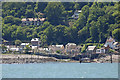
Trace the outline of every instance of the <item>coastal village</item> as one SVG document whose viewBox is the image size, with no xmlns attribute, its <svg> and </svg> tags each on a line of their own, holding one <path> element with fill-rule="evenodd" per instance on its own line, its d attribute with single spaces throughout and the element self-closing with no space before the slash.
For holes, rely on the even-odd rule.
<svg viewBox="0 0 120 80">
<path fill-rule="evenodd" d="M 21 54 L 38 55 L 43 56 L 54 57 L 58 59 L 71 59 L 75 60 L 80 61 L 80 62 L 84 60 L 87 61 L 91 61 L 91 59 L 95 61 L 93 62 L 97 62 L 99 60 L 94 60 L 102 57 L 104 57 L 106 55 L 108 56 L 109 54 L 109 56 L 114 54 L 115 55 L 119 55 L 120 49 L 120 43 L 115 41 L 115 39 L 110 36 L 110 37 L 107 38 L 106 41 L 103 46 L 102 46 L 98 48 L 97 45 L 85 45 L 87 46 L 82 45 L 78 45 L 75 43 L 67 43 L 66 45 L 60 44 L 53 45 L 49 45 L 45 47 L 41 46 L 41 42 L 39 38 L 32 38 L 31 41 L 27 42 L 22 42 L 17 45 L 15 45 L 15 42 L 8 41 L 4 39 L 2 39 L 2 53 L 5 54 L 11 53 L 12 54 Z M 33 25 L 38 25 L 38 26 L 43 24 L 46 19 L 47 18 L 41 17 L 39 18 L 24 18 L 20 21 L 22 21 L 22 26 Z M 80 10 L 76 10 L 72 16 L 72 18 L 76 20 L 77 18 L 78 20 L 79 15 L 82 11 Z M 38 13 L 43 16 L 44 14 L 42 13 Z M 84 52 L 83 50 L 84 47 Z"/>
<path fill-rule="evenodd" d="M 116 0 L 109 0 L 105 1 L 100 0 L 88 1 L 87 0 L 81 1 L 74 0 L 68 1 L 51 1 L 29 0 L 13 0 L 15 1 L 7 0 L 1 0 L 1 26 L 0 49 L 1 53 L 0 58 L 0 72 L 2 80 L 6 79 L 10 80 L 23 79 L 33 79 L 31 80 L 38 79 L 55 79 L 59 78 L 63 79 L 67 79 L 71 78 L 71 80 L 75 78 L 80 79 L 87 79 L 91 78 L 91 80 L 99 79 L 102 80 L 106 79 L 111 80 L 120 78 L 119 70 L 120 56 L 120 1 Z"/>
<path fill-rule="evenodd" d="M 107 56 L 114 55 L 119 55 L 120 47 L 120 43 L 115 41 L 112 37 L 109 37 L 106 41 L 103 47 L 99 48 L 98 49 L 95 45 L 93 46 L 87 46 L 84 53 L 81 53 L 81 51 L 83 47 L 83 46 L 75 44 L 76 43 L 68 43 L 65 45 L 62 44 L 58 45 L 50 45 L 47 47 L 42 47 L 41 44 L 41 40 L 40 42 L 39 38 L 33 38 L 30 43 L 22 43 L 18 46 L 14 45 L 10 45 L 10 42 L 5 40 L 3 42 L 4 46 L 5 44 L 6 49 L 2 50 L 3 55 L 4 54 L 9 52 L 10 53 L 11 51 L 11 54 L 23 54 L 36 55 L 45 56 L 54 57 L 59 59 L 60 58 L 64 60 L 65 59 L 69 59 L 70 57 L 72 58 L 77 61 L 83 60 L 86 61 L 93 59 L 95 61 L 97 58 L 102 57 L 102 59 L 104 55 L 104 58 L 106 54 Z M 69 57 L 67 57 L 68 55 Z M 111 59 L 110 57 L 109 59 Z"/>
<path fill-rule="evenodd" d="M 58 45 L 50 45 L 47 47 L 46 48 L 40 47 L 41 43 L 42 42 L 38 39 L 40 38 L 33 38 L 31 41 L 31 43 L 21 43 L 20 46 L 13 45 L 9 45 L 10 43 L 11 42 L 4 40 L 6 41 L 2 43 L 8 48 L 4 51 L 2 52 L 4 53 L 9 50 L 23 53 L 24 52 L 25 52 L 26 45 L 27 46 L 32 49 L 31 50 L 27 52 L 35 52 L 35 53 L 39 52 L 54 53 L 54 54 L 57 53 L 66 53 L 72 55 L 77 55 L 81 52 L 82 46 L 78 45 L 77 45 L 74 43 L 68 43 L 65 45 L 62 44 Z M 104 46 L 99 49 L 96 48 L 96 46 L 87 46 L 86 52 L 94 54 L 108 53 L 109 49 L 111 49 L 115 51 L 116 51 L 116 53 L 120 50 L 120 46 L 119 42 L 115 42 L 115 40 L 111 37 L 107 39 L 104 45 Z"/>
</svg>

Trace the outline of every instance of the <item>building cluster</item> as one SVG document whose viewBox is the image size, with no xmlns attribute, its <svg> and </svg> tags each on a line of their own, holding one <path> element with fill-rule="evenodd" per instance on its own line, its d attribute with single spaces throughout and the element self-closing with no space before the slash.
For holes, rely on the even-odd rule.
<svg viewBox="0 0 120 80">
<path fill-rule="evenodd" d="M 81 53 L 82 46 L 77 45 L 74 43 L 68 43 L 65 45 L 51 45 L 46 48 L 40 47 L 41 43 L 42 42 L 38 39 L 40 38 L 33 38 L 31 41 L 31 43 L 21 43 L 20 47 L 16 47 L 15 45 L 6 45 L 7 49 L 12 50 L 10 51 L 24 52 L 24 50 L 28 44 L 29 47 L 31 47 L 31 51 L 35 51 L 39 53 L 42 52 L 50 53 L 55 54 L 59 53 L 57 52 L 62 53 L 66 53 L 70 55 L 79 55 L 77 54 Z M 98 54 L 107 53 L 109 49 L 113 49 L 117 51 L 118 50 L 120 50 L 120 45 L 117 41 L 116 43 L 115 40 L 111 37 L 107 39 L 104 45 L 105 46 L 99 49 L 98 50 L 96 46 L 87 46 L 86 53 L 91 54 Z"/>
<path fill-rule="evenodd" d="M 26 26 L 25 25 L 27 26 L 32 25 L 37 25 L 38 26 L 43 24 L 43 22 L 47 19 L 42 17 L 40 18 L 24 18 L 20 21 L 22 21 L 22 26 Z M 79 14 L 83 11 L 79 10 L 75 10 L 74 14 L 72 16 L 73 19 L 78 19 L 79 18 Z M 40 13 L 38 14 L 43 16 L 45 14 L 42 13 Z"/>
<path fill-rule="evenodd" d="M 22 52 L 21 53 L 25 51 L 27 45 L 30 49 L 31 47 L 31 50 L 34 50 L 39 48 L 40 46 L 40 42 L 39 38 L 33 38 L 31 41 L 31 43 L 21 43 L 20 46 L 12 45 L 11 42 L 7 41 L 8 42 L 3 42 L 3 44 L 7 47 L 6 51 L 7 50 L 18 52 Z"/>
<path fill-rule="evenodd" d="M 69 43 L 64 46 L 65 45 L 51 45 L 48 47 L 50 51 L 51 49 L 52 53 L 57 53 L 55 52 L 60 51 L 62 53 L 67 53 L 71 55 L 75 54 L 73 55 L 77 54 L 76 55 L 80 53 L 81 52 L 81 48 L 83 47 L 79 46 L 78 46 L 74 43 Z"/>
<path fill-rule="evenodd" d="M 43 24 L 43 23 L 45 20 L 45 18 L 24 18 L 20 21 L 22 21 L 22 24 L 23 26 L 28 25 L 35 25 L 39 26 L 39 25 Z"/>
<path fill-rule="evenodd" d="M 119 51 L 120 50 L 120 46 L 119 42 L 115 42 L 115 41 L 116 40 L 111 37 L 107 39 L 103 47 L 99 49 L 96 48 L 96 46 L 87 46 L 89 47 L 85 50 L 89 53 L 94 53 L 98 54 L 103 53 L 110 53 L 108 52 L 109 50 L 110 49 L 114 49 L 112 50 Z"/>
<path fill-rule="evenodd" d="M 29 18 L 31 17 L 27 18 L 22 18 L 21 22 L 23 23 L 20 25 L 24 26 L 27 25 L 25 26 L 34 25 L 38 26 L 43 24 L 43 22 L 47 19 L 45 18 L 44 17 L 44 13 L 39 12 L 37 13 L 39 18 Z"/>
</svg>

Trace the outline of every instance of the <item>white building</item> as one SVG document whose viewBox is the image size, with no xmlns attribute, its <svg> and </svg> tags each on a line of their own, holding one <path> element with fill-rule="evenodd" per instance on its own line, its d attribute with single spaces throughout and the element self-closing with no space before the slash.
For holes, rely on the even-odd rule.
<svg viewBox="0 0 120 80">
<path fill-rule="evenodd" d="M 10 48 L 11 51 L 22 52 L 23 49 L 21 48 Z"/>
<path fill-rule="evenodd" d="M 32 48 L 33 49 L 39 48 L 40 44 L 39 38 L 34 38 L 31 40 Z"/>
<path fill-rule="evenodd" d="M 79 18 L 79 14 L 83 11 L 79 10 L 76 10 L 72 16 L 72 18 L 77 19 Z"/>
<path fill-rule="evenodd" d="M 96 46 L 88 46 L 86 50 L 89 54 L 90 53 L 95 54 L 96 52 Z"/>
<path fill-rule="evenodd" d="M 28 45 L 30 44 L 28 43 L 21 43 L 21 48 L 23 48 L 23 49 Z"/>
</svg>

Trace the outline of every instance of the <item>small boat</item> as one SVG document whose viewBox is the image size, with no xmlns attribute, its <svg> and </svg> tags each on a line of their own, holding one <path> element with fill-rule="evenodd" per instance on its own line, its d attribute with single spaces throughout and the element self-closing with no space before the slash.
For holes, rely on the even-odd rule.
<svg viewBox="0 0 120 80">
<path fill-rule="evenodd" d="M 81 61 L 83 63 L 90 63 L 90 61 L 91 63 L 90 58 L 82 58 Z"/>
</svg>

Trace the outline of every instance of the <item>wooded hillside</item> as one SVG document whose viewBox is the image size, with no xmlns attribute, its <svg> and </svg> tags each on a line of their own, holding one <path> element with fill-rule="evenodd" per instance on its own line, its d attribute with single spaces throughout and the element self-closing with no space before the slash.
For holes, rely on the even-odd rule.
<svg viewBox="0 0 120 80">
<path fill-rule="evenodd" d="M 117 40 L 115 41 L 120 41 L 120 35 L 119 37 L 120 31 L 120 12 L 119 14 L 120 8 L 120 2 L 118 3 L 108 2 L 110 3 L 100 3 L 102 2 L 96 3 L 88 3 L 82 2 L 78 3 L 72 2 L 63 3 L 59 2 L 48 2 L 50 3 L 44 2 L 45 3 L 41 2 L 37 3 L 37 2 L 12 2 L 4 2 L 2 5 L 2 21 L 3 19 L 2 28 L 2 36 L 5 40 L 12 41 L 19 39 L 19 40 L 24 41 L 29 41 L 33 38 L 37 37 L 41 40 L 43 45 L 48 44 L 46 45 L 55 44 L 65 44 L 69 42 L 73 42 L 77 44 L 86 43 L 104 43 L 107 37 L 112 36 Z M 21 19 L 24 18 L 36 18 L 40 17 L 38 14 L 38 12 L 44 13 L 45 15 L 46 21 L 42 24 L 44 25 L 36 26 L 33 25 L 29 26 L 21 26 Z M 75 10 L 81 10 L 83 11 L 79 14 L 79 18 L 76 20 L 72 19 L 71 17 L 73 14 Z"/>
</svg>

